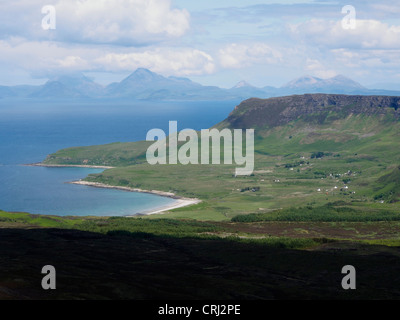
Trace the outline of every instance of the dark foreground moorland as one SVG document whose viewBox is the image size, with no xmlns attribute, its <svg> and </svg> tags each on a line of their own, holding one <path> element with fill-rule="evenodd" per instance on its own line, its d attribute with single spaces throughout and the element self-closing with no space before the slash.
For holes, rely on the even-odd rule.
<svg viewBox="0 0 400 320">
<path fill-rule="evenodd" d="M 379 246 L 345 241 L 316 241 L 310 248 L 290 249 L 283 241 L 269 244 L 225 239 L 205 239 L 185 237 L 159 236 L 144 233 L 110 232 L 106 234 L 68 229 L 44 228 L 1 228 L 0 233 L 0 299 L 186 299 L 396 299 L 400 298 L 400 249 L 396 247 Z M 343 265 L 355 265 L 357 272 L 357 290 L 343 290 L 341 285 L 342 277 L 341 270 Z M 57 272 L 57 290 L 42 290 L 41 285 L 43 265 L 53 265 Z"/>
</svg>

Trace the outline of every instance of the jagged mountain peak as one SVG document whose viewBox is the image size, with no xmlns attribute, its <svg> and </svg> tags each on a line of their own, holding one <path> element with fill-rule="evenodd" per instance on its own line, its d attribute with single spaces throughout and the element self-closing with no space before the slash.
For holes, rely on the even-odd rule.
<svg viewBox="0 0 400 320">
<path fill-rule="evenodd" d="M 255 87 L 247 82 L 248 81 L 243 80 L 239 82 L 231 89 L 246 88 L 253 88 Z"/>
<path fill-rule="evenodd" d="M 52 77 L 48 80 L 46 84 L 50 84 L 56 82 L 60 83 L 66 86 L 78 88 L 80 86 L 85 86 L 89 85 L 95 87 L 102 87 L 102 86 L 98 84 L 88 77 L 86 76 L 82 73 L 73 73 L 69 74 L 64 74 Z"/>
<path fill-rule="evenodd" d="M 314 76 L 306 75 L 291 81 L 285 85 L 281 87 L 281 89 L 298 91 L 302 93 L 306 92 L 313 93 L 318 93 L 316 92 L 325 93 L 341 93 L 350 92 L 358 90 L 365 90 L 367 89 L 357 82 L 343 75 L 337 75 L 333 77 L 325 79 L 319 78 Z"/>
<path fill-rule="evenodd" d="M 282 87 L 285 88 L 297 88 L 312 85 L 314 85 L 322 81 L 322 79 L 313 76 L 307 75 L 300 77 L 293 80 L 292 80 Z"/>
<path fill-rule="evenodd" d="M 126 78 L 121 82 L 128 81 L 139 81 L 144 82 L 157 81 L 166 79 L 166 78 L 145 68 L 138 68 Z"/>
</svg>

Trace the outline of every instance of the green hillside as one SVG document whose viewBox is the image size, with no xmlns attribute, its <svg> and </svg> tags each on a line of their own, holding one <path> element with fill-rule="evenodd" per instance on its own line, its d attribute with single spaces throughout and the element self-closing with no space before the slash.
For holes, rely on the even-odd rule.
<svg viewBox="0 0 400 320">
<path fill-rule="evenodd" d="M 174 218 L 192 218 L 204 220 L 228 220 L 238 215 L 249 214 L 267 214 L 273 210 L 304 206 L 320 207 L 330 203 L 344 202 L 361 212 L 381 210 L 395 214 L 399 213 L 400 185 L 399 172 L 400 154 L 398 147 L 400 140 L 400 112 L 398 108 L 400 97 L 328 95 L 317 94 L 266 99 L 250 99 L 243 102 L 222 122 L 214 128 L 246 129 L 255 128 L 255 168 L 252 176 L 234 176 L 236 165 L 148 165 L 145 157 L 147 148 L 152 142 L 115 143 L 107 145 L 64 149 L 51 155 L 43 162 L 47 164 L 104 165 L 117 167 L 95 175 L 90 175 L 86 180 L 136 188 L 165 191 L 188 197 L 198 197 L 204 201 L 200 204 L 175 210 L 167 216 Z"/>
</svg>

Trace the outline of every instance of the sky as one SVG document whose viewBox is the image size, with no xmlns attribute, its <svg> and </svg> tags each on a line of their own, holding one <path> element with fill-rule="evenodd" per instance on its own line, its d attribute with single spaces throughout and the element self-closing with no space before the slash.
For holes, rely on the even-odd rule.
<svg viewBox="0 0 400 320">
<path fill-rule="evenodd" d="M 167 76 L 187 77 L 204 85 L 214 85 L 228 89 L 243 80 L 257 87 L 272 86 L 279 87 L 298 77 L 309 75 L 325 79 L 341 74 L 369 87 L 395 89 L 400 89 L 400 0 L 365 1 L 357 0 L 336 1 L 288 0 L 284 1 L 240 0 L 57 0 L 0 0 L 0 85 L 40 84 L 60 75 L 81 72 L 102 85 L 121 80 L 140 67 Z"/>
</svg>

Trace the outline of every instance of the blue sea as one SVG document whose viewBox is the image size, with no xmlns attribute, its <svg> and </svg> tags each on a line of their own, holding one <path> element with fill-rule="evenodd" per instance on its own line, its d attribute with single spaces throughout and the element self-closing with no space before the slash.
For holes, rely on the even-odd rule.
<svg viewBox="0 0 400 320">
<path fill-rule="evenodd" d="M 9 102 L 1 99 L 0 104 L 0 209 L 5 211 L 64 216 L 120 216 L 131 215 L 158 208 L 173 203 L 173 199 L 150 194 L 130 192 L 68 184 L 68 182 L 84 178 L 91 173 L 100 173 L 103 169 L 73 168 L 52 168 L 23 166 L 27 164 L 40 162 L 49 154 L 68 147 L 145 140 L 147 132 L 154 128 L 159 128 L 168 133 L 169 121 L 178 121 L 178 130 L 189 128 L 198 130 L 210 127 L 226 118 L 239 101 L 197 102 L 146 102 L 142 101 L 124 102 L 111 102 L 61 103 L 22 101 Z"/>
</svg>

